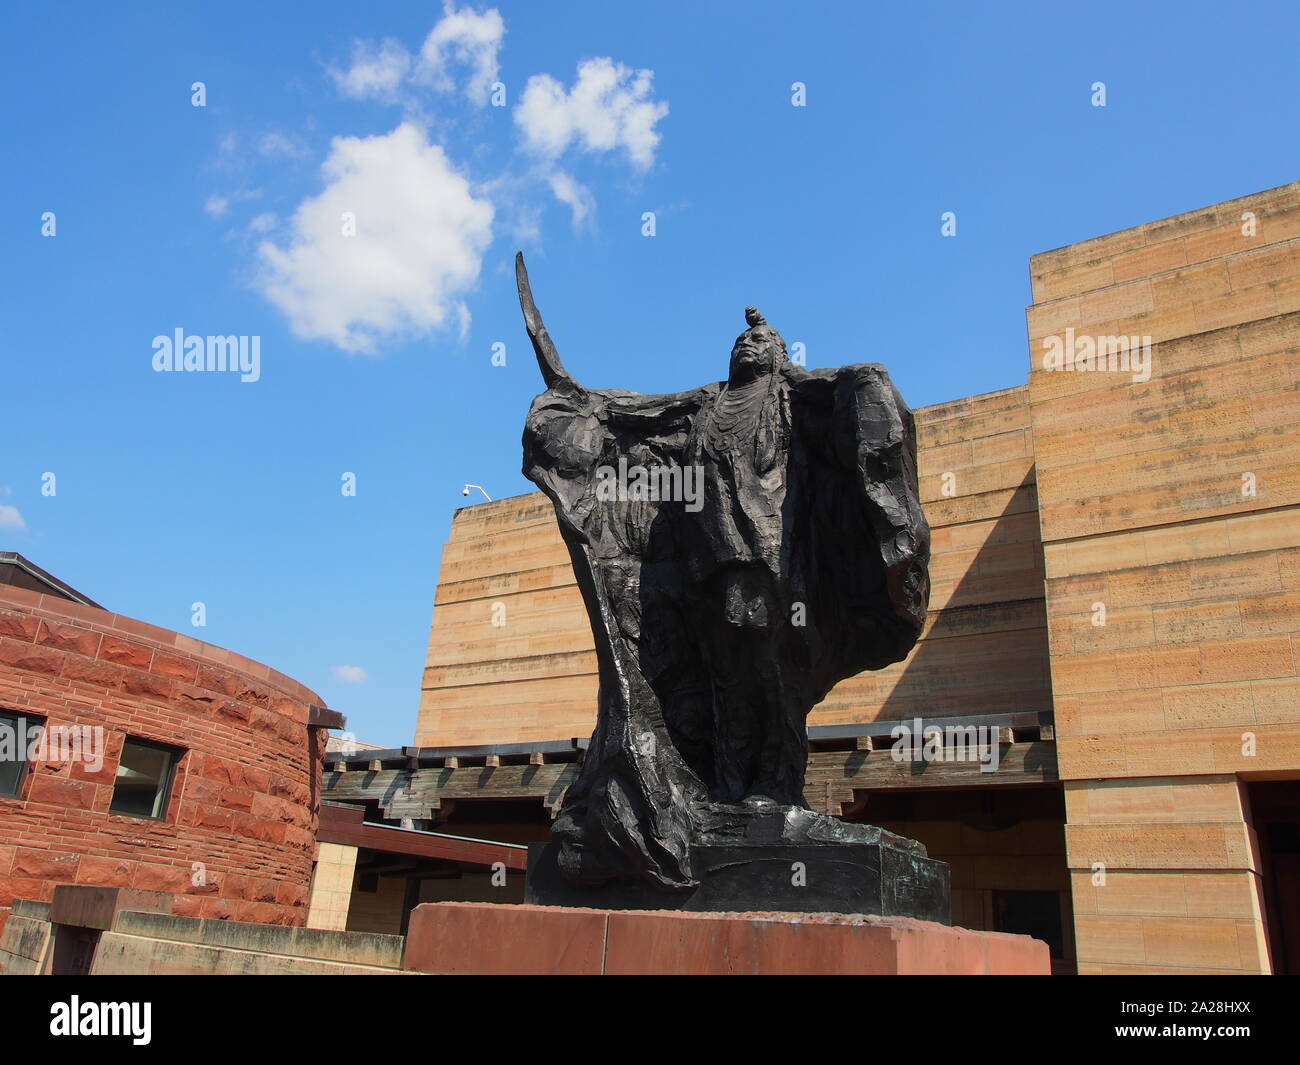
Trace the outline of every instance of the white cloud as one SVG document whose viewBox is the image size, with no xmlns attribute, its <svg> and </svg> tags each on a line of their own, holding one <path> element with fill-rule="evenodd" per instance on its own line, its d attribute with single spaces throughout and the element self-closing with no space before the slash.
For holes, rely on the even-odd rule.
<svg viewBox="0 0 1300 1065">
<path fill-rule="evenodd" d="M 334 667 L 333 672 L 334 678 L 344 683 L 357 684 L 364 683 L 368 677 L 363 667 L 344 665 Z"/>
<path fill-rule="evenodd" d="M 423 131 L 408 121 L 384 136 L 335 138 L 322 169 L 326 187 L 319 195 L 303 201 L 292 216 L 287 248 L 268 241 L 259 245 L 261 292 L 288 316 L 293 330 L 299 337 L 328 340 L 346 351 L 371 352 L 380 337 L 426 333 L 447 323 L 449 316 L 464 331 L 470 316 L 462 298 L 477 282 L 483 253 L 490 242 L 494 210 L 490 201 L 475 198 L 467 180 L 455 170 L 440 146 L 429 144 Z M 342 235 L 345 212 L 355 217 L 355 236 Z"/>
<path fill-rule="evenodd" d="M 552 191 L 558 200 L 570 207 L 572 214 L 572 221 L 575 228 L 582 225 L 594 208 L 594 198 L 589 189 L 577 181 L 570 175 L 556 169 L 547 176 Z"/>
<path fill-rule="evenodd" d="M 390 101 L 396 98 L 397 91 L 409 72 L 411 65 L 411 57 L 403 45 L 391 39 L 385 39 L 378 47 L 359 41 L 354 44 L 352 64 L 346 71 L 330 67 L 329 72 L 340 92 L 345 96 L 357 99 L 372 99 Z"/>
<path fill-rule="evenodd" d="M 214 218 L 220 218 L 225 216 L 233 205 L 246 201 L 259 199 L 261 195 L 260 189 L 241 189 L 224 194 L 214 192 L 208 197 L 203 206 L 204 211 Z"/>
<path fill-rule="evenodd" d="M 7 530 L 24 531 L 27 527 L 18 508 L 11 505 L 0 505 L 0 529 Z"/>
<path fill-rule="evenodd" d="M 498 79 L 499 71 L 498 55 L 505 32 L 504 20 L 496 9 L 479 13 L 470 8 L 456 9 L 449 0 L 444 5 L 444 16 L 429 33 L 422 47 L 415 76 L 417 80 L 428 83 L 440 91 L 453 92 L 455 84 L 448 69 L 454 65 L 469 68 L 470 72 L 465 85 L 465 93 L 474 104 L 481 107 L 487 104 L 492 84 Z"/>
<path fill-rule="evenodd" d="M 661 137 L 654 127 L 668 112 L 668 104 L 652 100 L 653 72 L 649 70 L 634 71 L 606 57 L 583 61 L 577 68 L 577 80 L 567 92 L 562 84 L 548 74 L 530 77 L 513 115 L 528 148 L 547 159 L 557 159 L 573 144 L 590 153 L 623 149 L 632 165 L 643 170 L 652 165 Z"/>
<path fill-rule="evenodd" d="M 513 115 L 519 141 L 535 158 L 524 167 L 513 164 L 493 181 L 473 186 L 428 134 L 450 116 L 424 111 L 431 93 L 457 93 L 477 107 L 486 106 L 498 76 L 506 23 L 496 9 L 479 10 L 444 0 L 442 13 L 416 52 L 396 39 L 355 43 L 350 65 L 327 70 L 343 96 L 400 104 L 407 118 L 388 135 L 334 138 L 322 169 L 323 191 L 306 199 L 283 221 L 268 210 L 244 224 L 244 232 L 259 236 L 257 286 L 287 317 L 294 333 L 304 339 L 323 339 L 349 352 L 374 352 L 382 340 L 424 335 L 439 329 L 469 330 L 470 314 L 465 300 L 478 281 L 483 255 L 499 227 L 525 241 L 540 238 L 539 184 L 569 209 L 575 229 L 594 219 L 596 197 L 561 158 L 570 151 L 619 155 L 641 172 L 653 165 L 662 138 L 657 128 L 669 105 L 654 98 L 653 71 L 632 69 L 606 56 L 581 62 L 570 86 L 545 73 L 528 78 Z M 252 142 L 258 156 L 293 157 L 306 151 L 299 137 L 271 132 Z M 208 213 L 225 216 L 241 197 L 229 192 L 209 198 Z M 222 157 L 234 157 L 239 141 L 232 136 L 222 143 Z M 344 216 L 355 219 L 353 233 L 345 232 Z"/>
<path fill-rule="evenodd" d="M 276 131 L 269 131 L 260 137 L 258 143 L 258 150 L 261 155 L 271 158 L 302 158 L 309 154 L 307 147 L 300 137 L 289 135 Z"/>
<path fill-rule="evenodd" d="M 341 93 L 350 98 L 396 102 L 402 99 L 402 88 L 409 84 L 426 86 L 443 93 L 455 92 L 458 84 L 453 72 L 463 73 L 464 92 L 475 105 L 481 107 L 487 105 L 492 85 L 499 77 L 499 53 L 505 32 L 504 20 L 496 9 L 479 13 L 471 8 L 455 8 L 451 2 L 445 2 L 443 16 L 430 30 L 418 54 L 414 58 L 402 43 L 388 38 L 378 45 L 360 41 L 355 43 L 351 65 L 346 70 L 330 67 L 329 73 Z"/>
<path fill-rule="evenodd" d="M 217 165 L 221 170 L 234 171 L 238 169 L 243 160 L 240 150 L 240 139 L 237 132 L 229 131 L 222 136 L 218 142 Z"/>
</svg>

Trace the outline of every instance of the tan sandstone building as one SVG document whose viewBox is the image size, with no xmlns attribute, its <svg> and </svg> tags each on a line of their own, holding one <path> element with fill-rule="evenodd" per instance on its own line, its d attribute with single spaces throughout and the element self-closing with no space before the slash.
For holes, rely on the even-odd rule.
<svg viewBox="0 0 1300 1065">
<path fill-rule="evenodd" d="M 908 834 L 953 867 L 954 924 L 1034 934 L 1051 942 L 1056 971 L 1085 973 L 1300 972 L 1300 182 L 1032 256 L 1028 383 L 916 410 L 922 497 L 933 532 L 931 611 L 923 639 L 904 663 L 841 683 L 813 713 L 806 799 L 815 808 Z M 443 555 L 414 748 L 329 755 L 324 798 L 368 807 L 368 818 L 510 844 L 543 838 L 593 725 L 597 682 L 590 628 L 548 500 L 535 493 L 458 510 Z M 892 728 L 919 717 L 925 724 L 986 726 L 998 744 L 996 772 L 968 760 L 895 761 Z M 488 897 L 486 876 L 451 897 Z M 412 898 L 449 897 L 418 888 Z"/>
</svg>

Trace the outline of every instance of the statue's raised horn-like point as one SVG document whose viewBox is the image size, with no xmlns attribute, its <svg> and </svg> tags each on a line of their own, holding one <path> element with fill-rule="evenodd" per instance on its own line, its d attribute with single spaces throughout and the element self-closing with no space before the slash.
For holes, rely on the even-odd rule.
<svg viewBox="0 0 1300 1065">
<path fill-rule="evenodd" d="M 572 380 L 567 372 L 549 335 L 534 301 L 522 252 L 517 252 L 515 261 L 518 295 L 530 341 L 534 349 L 542 376 L 548 389 L 561 382 Z"/>
</svg>

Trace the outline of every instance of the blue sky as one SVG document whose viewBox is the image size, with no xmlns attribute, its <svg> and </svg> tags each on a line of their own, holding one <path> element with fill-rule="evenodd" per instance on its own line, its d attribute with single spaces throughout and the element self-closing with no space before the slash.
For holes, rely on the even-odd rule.
<svg viewBox="0 0 1300 1065">
<path fill-rule="evenodd" d="M 439 555 L 466 480 L 500 498 L 531 489 L 519 472 L 522 419 L 540 384 L 515 303 L 510 258 L 524 249 L 540 306 L 571 372 L 590 385 L 668 392 L 720 378 L 751 302 L 816 366 L 883 361 L 913 407 L 1023 383 L 1030 254 L 1297 179 L 1298 14 L 1293 4 L 932 5 L 716 3 L 677 4 L 269 4 L 6 7 L 0 309 L 5 328 L 3 450 L 0 454 L 0 549 L 18 550 L 110 608 L 242 652 L 297 677 L 346 714 L 359 738 L 397 746 L 412 739 Z M 175 333 L 259 337 L 260 376 L 154 371 L 154 338 Z M 957 236 L 940 235 L 942 212 L 956 212 Z M 192 603 L 205 603 L 206 627 L 192 627 Z M 1090 104 L 1095 81 L 1106 83 L 1106 107 Z M 806 85 L 806 107 L 792 106 L 792 83 Z M 341 493 L 343 474 L 356 474 L 356 495 Z"/>
</svg>

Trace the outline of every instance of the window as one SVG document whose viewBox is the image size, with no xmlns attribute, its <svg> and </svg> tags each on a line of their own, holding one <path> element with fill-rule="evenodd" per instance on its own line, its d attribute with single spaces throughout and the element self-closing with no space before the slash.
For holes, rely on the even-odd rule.
<svg viewBox="0 0 1300 1065">
<path fill-rule="evenodd" d="M 110 812 L 148 818 L 162 818 L 165 814 L 171 780 L 178 753 L 172 748 L 129 737 L 124 742 L 116 776 Z"/>
<path fill-rule="evenodd" d="M 28 754 L 44 723 L 43 719 L 9 711 L 0 710 L 0 798 L 15 798 L 19 795 L 26 770 Z"/>
</svg>

